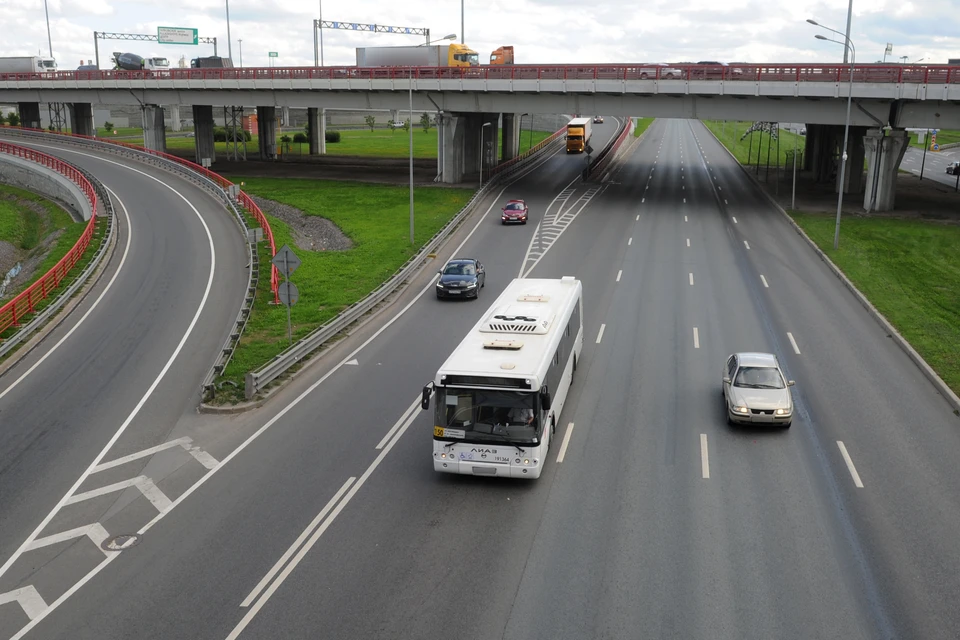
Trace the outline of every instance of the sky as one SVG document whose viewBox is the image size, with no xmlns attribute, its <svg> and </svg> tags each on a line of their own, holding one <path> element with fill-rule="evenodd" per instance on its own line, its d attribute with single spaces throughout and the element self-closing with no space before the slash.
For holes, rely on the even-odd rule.
<svg viewBox="0 0 960 640">
<path fill-rule="evenodd" d="M 627 0 L 606 0 L 602 3 L 567 0 L 461 0 L 407 0 L 403 2 L 376 0 L 128 0 L 47 0 L 53 52 L 60 69 L 71 69 L 94 57 L 94 31 L 156 35 L 158 26 L 198 28 L 200 37 L 217 37 L 219 55 L 227 56 L 227 1 L 233 62 L 245 66 L 270 66 L 269 51 L 278 52 L 274 66 L 312 66 L 314 58 L 312 20 L 321 16 L 326 20 L 430 29 L 433 40 L 455 32 L 460 37 L 462 5 L 466 44 L 478 52 L 482 62 L 500 45 L 514 45 L 517 64 L 613 64 L 623 62 L 694 62 L 705 59 L 732 62 L 833 63 L 842 61 L 842 45 L 813 39 L 815 34 L 834 35 L 804 22 L 808 17 L 842 32 L 846 24 L 848 0 L 648 0 L 640 4 Z M 885 60 L 945 64 L 948 58 L 960 58 L 960 0 L 854 0 L 851 37 L 860 63 L 882 61 L 887 42 L 894 47 Z M 0 0 L 0 12 L 5 26 L 0 43 L 0 56 L 48 54 L 48 41 L 43 0 Z M 419 44 L 425 40 L 418 36 L 323 30 L 325 65 L 355 65 L 355 47 Z M 135 41 L 99 40 L 101 68 L 108 68 L 112 51 L 133 52 L 145 57 L 164 56 L 175 66 L 180 58 L 213 55 L 213 45 L 177 46 Z"/>
</svg>

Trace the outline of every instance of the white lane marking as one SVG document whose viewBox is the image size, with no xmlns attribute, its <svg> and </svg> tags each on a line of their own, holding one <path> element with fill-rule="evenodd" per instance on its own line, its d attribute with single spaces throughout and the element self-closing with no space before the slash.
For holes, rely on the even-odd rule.
<svg viewBox="0 0 960 640">
<path fill-rule="evenodd" d="M 602 338 L 605 328 L 605 324 L 601 324 L 601 325 L 596 341 L 597 345 L 601 342 Z"/>
<path fill-rule="evenodd" d="M 0 605 L 15 602 L 19 604 L 28 618 L 32 620 L 41 614 L 48 607 L 33 585 L 26 586 L 6 593 L 0 594 Z"/>
<path fill-rule="evenodd" d="M 219 461 L 205 451 L 196 446 L 190 446 L 183 443 L 182 447 L 201 464 L 206 468 L 210 470 L 214 469 L 219 465 Z"/>
<path fill-rule="evenodd" d="M 795 352 L 795 353 L 799 355 L 801 353 L 795 340 L 792 334 L 793 333 L 787 332 L 787 335 L 790 341 Z"/>
<path fill-rule="evenodd" d="M 357 478 L 351 476 L 326 504 L 317 515 L 292 544 L 243 601 L 240 605 L 241 608 L 247 608 L 263 590 L 267 585 L 286 563 L 296 550 L 301 547 L 304 542 L 317 527 Z"/>
<path fill-rule="evenodd" d="M 412 420 L 418 415 L 419 411 L 417 410 L 422 399 L 419 397 L 408 407 L 375 448 L 375 449 L 379 450 L 383 448 L 393 435 L 402 425 L 407 419 Z"/>
<path fill-rule="evenodd" d="M 645 198 L 642 198 L 641 202 L 643 203 L 645 202 Z"/>
<path fill-rule="evenodd" d="M 621 278 L 622 274 L 622 270 L 619 270 L 616 278 L 616 282 L 619 282 Z"/>
<path fill-rule="evenodd" d="M 735 224 L 738 224 L 738 222 L 735 216 L 732 216 L 732 219 Z"/>
<path fill-rule="evenodd" d="M 761 273 L 760 277 L 763 284 L 765 288 L 769 288 L 769 286 L 764 276 Z"/>
<path fill-rule="evenodd" d="M 690 240 L 688 237 L 686 240 L 686 246 L 688 247 L 692 246 L 690 244 Z"/>
<path fill-rule="evenodd" d="M 136 460 L 140 458 L 149 456 L 164 450 L 185 444 L 189 445 L 192 441 L 190 437 L 185 437 L 174 440 L 115 459 L 109 462 L 103 463 L 91 469 L 90 473 L 92 474 Z"/>
<path fill-rule="evenodd" d="M 96 457 L 68 491 L 18 549 L 0 569 L 1 577 L 23 552 L 27 543 L 38 535 L 49 523 L 70 497 L 88 477 L 133 421 L 170 369 L 192 333 L 204 309 L 211 290 L 216 268 L 216 254 L 211 232 L 201 214 L 185 196 L 174 188 L 149 174 L 127 166 L 129 170 L 139 173 L 154 180 L 176 194 L 194 213 L 200 221 L 207 236 L 210 253 L 210 268 L 204 292 L 197 309 L 179 343 L 157 376 L 137 403 L 134 408 Z M 120 164 L 112 161 L 106 161 L 115 164 Z M 115 193 L 111 191 L 115 198 Z"/>
<path fill-rule="evenodd" d="M 686 203 L 686 199 L 684 196 L 683 201 L 683 203 Z"/>
<path fill-rule="evenodd" d="M 636 219 L 636 221 L 639 221 L 640 216 L 641 215 L 637 214 Z"/>
<path fill-rule="evenodd" d="M 699 349 L 700 345 L 698 329 L 697 327 L 693 327 L 694 344 L 695 348 Z"/>
<path fill-rule="evenodd" d="M 102 525 L 98 523 L 94 523 L 42 538 L 35 539 L 28 545 L 27 550 L 32 550 L 56 544 L 77 538 L 86 536 L 106 555 L 107 551 L 102 549 L 101 544 L 110 536 Z"/>
<path fill-rule="evenodd" d="M 631 245 L 632 245 L 632 237 L 628 238 L 628 246 Z"/>
<path fill-rule="evenodd" d="M 724 203 L 727 204 L 729 204 L 727 199 L 724 199 Z"/>
<path fill-rule="evenodd" d="M 145 497 L 161 512 L 169 508 L 172 504 L 168 497 L 157 487 L 150 478 L 143 475 L 78 494 L 73 495 L 63 504 L 67 505 L 73 504 L 133 487 L 137 488 L 141 493 Z"/>
<path fill-rule="evenodd" d="M 685 185 L 682 185 L 682 190 L 685 190 Z"/>
<path fill-rule="evenodd" d="M 718 186 L 717 188 L 722 191 L 722 187 Z"/>
<path fill-rule="evenodd" d="M 337 504 L 332 513 L 328 516 L 305 544 L 258 600 L 228 636 L 226 640 L 235 640 L 279 587 L 292 572 L 363 485 L 402 436 L 411 423 L 408 423 L 399 431 L 394 439 L 386 446 L 358 480 L 349 490 L 345 497 Z"/>
<path fill-rule="evenodd" d="M 62 345 L 84 322 L 97 307 L 109 291 L 122 271 L 130 250 L 133 235 L 132 226 L 127 209 L 117 197 L 127 223 L 127 241 L 119 264 L 115 272 L 104 289 L 91 306 L 68 332 L 46 353 L 35 363 L 9 386 L 0 393 L 0 400 L 16 387 Z M 112 195 L 117 196 L 113 191 L 108 189 Z M 4 572 L 0 570 L 0 576 Z"/>
<path fill-rule="evenodd" d="M 692 272 L 690 272 L 689 275 L 689 283 L 692 287 L 694 284 L 694 277 Z"/>
<path fill-rule="evenodd" d="M 359 363 L 357 359 L 354 359 L 344 364 L 351 366 L 359 366 Z"/>
<path fill-rule="evenodd" d="M 700 434 L 701 463 L 702 479 L 709 479 L 710 475 L 709 470 L 708 445 L 707 434 Z"/>
<path fill-rule="evenodd" d="M 684 221 L 687 222 L 688 222 L 688 217 L 686 214 L 684 217 Z"/>
<path fill-rule="evenodd" d="M 838 446 L 844 459 L 848 469 L 853 479 L 855 486 L 862 489 L 864 486 L 849 454 L 843 442 L 841 441 L 837 441 Z"/>
<path fill-rule="evenodd" d="M 574 427 L 574 423 L 570 422 L 568 426 L 562 442 L 561 447 L 556 460 L 558 464 L 563 462 L 572 434 Z"/>
<path fill-rule="evenodd" d="M 744 239 L 744 244 L 747 250 L 751 249 L 750 248 L 749 243 L 745 240 Z"/>
</svg>

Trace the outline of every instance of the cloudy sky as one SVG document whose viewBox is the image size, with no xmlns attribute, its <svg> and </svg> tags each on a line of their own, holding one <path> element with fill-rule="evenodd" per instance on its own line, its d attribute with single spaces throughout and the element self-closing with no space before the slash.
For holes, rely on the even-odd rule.
<svg viewBox="0 0 960 640">
<path fill-rule="evenodd" d="M 820 31 L 804 22 L 809 17 L 843 32 L 848 0 L 667 0 L 586 2 L 569 0 L 465 0 L 465 41 L 485 59 L 499 45 L 514 44 L 518 64 L 593 63 L 714 60 L 749 62 L 836 62 L 842 58 L 842 46 L 813 38 Z M 278 51 L 277 66 L 313 65 L 312 21 L 323 10 L 323 19 L 431 29 L 432 38 L 461 32 L 461 3 L 454 0 L 407 0 L 403 2 L 379 0 L 229 0 L 233 60 L 246 66 L 269 66 L 268 51 Z M 221 55 L 226 55 L 227 28 L 225 0 L 47 0 L 54 55 L 61 69 L 71 69 L 94 56 L 94 31 L 156 35 L 157 26 L 198 28 L 201 37 L 217 37 Z M 960 0 L 854 0 L 852 38 L 861 62 L 879 62 L 887 42 L 894 44 L 888 63 L 908 55 L 908 61 L 943 64 L 950 58 L 960 58 Z M 4 25 L 0 55 L 33 55 L 48 50 L 43 0 L 0 0 L 0 12 Z M 324 30 L 324 58 L 326 65 L 355 64 L 354 47 L 420 44 L 420 37 Z M 182 47 L 143 42 L 99 40 L 101 67 L 105 67 L 112 51 L 166 56 L 174 66 L 181 56 L 213 55 L 212 45 Z"/>
</svg>

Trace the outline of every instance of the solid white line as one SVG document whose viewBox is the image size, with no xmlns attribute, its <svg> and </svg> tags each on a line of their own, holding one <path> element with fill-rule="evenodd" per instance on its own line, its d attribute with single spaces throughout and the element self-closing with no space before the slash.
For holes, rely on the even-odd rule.
<svg viewBox="0 0 960 640">
<path fill-rule="evenodd" d="M 751 249 L 750 248 L 749 243 L 745 240 L 744 239 L 744 243 L 747 250 Z"/>
<path fill-rule="evenodd" d="M 690 240 L 688 237 L 686 240 L 686 246 L 688 247 L 692 246 L 690 244 Z"/>
<path fill-rule="evenodd" d="M 616 282 L 619 282 L 621 278 L 622 274 L 622 270 L 619 270 L 616 278 Z"/>
<path fill-rule="evenodd" d="M 694 277 L 692 272 L 690 273 L 689 274 L 689 283 L 692 287 L 694 284 Z"/>
<path fill-rule="evenodd" d="M 350 489 L 346 496 L 339 503 L 302 548 L 232 631 L 226 640 L 235 640 L 254 617 L 310 550 L 349 502 L 356 493 L 403 435 L 410 423 L 399 431 L 397 435 L 381 452 L 360 478 Z"/>
<path fill-rule="evenodd" d="M 20 547 L 0 569 L 1 577 L 23 552 L 26 544 L 37 536 L 49 523 L 71 495 L 76 491 L 130 425 L 172 366 L 190 336 L 204 309 L 212 287 L 216 264 L 215 248 L 209 227 L 199 212 L 182 193 L 149 174 L 127 166 L 126 168 L 156 181 L 180 197 L 199 219 L 207 235 L 211 261 L 209 272 L 204 293 L 195 313 L 179 343 L 155 379 L 140 399 L 132 411 L 89 466 L 80 476 L 75 483 Z M 113 164 L 120 164 L 107 160 L 103 160 Z M 115 198 L 115 193 L 111 191 Z"/>
<path fill-rule="evenodd" d="M 856 487 L 863 488 L 863 484 L 851 458 L 843 442 L 841 441 L 837 441 L 838 446 L 844 459 Z"/>
<path fill-rule="evenodd" d="M 795 340 L 792 334 L 793 333 L 787 332 L 787 335 L 790 341 L 795 352 L 795 353 L 799 355 L 801 353 Z"/>
<path fill-rule="evenodd" d="M 74 504 L 94 498 L 123 490 L 128 488 L 135 487 L 161 512 L 166 510 L 172 504 L 168 497 L 159 490 L 150 478 L 142 475 L 82 493 L 73 495 L 66 501 L 64 505 Z"/>
<path fill-rule="evenodd" d="M 732 219 L 735 224 L 737 224 L 738 223 L 736 217 L 734 216 L 732 216 Z"/>
<path fill-rule="evenodd" d="M 140 458 L 149 456 L 166 449 L 188 444 L 193 441 L 188 437 L 184 437 L 155 446 L 99 465 L 90 471 L 91 474 L 95 473 L 127 463 Z"/>
<path fill-rule="evenodd" d="M 695 348 L 699 349 L 700 347 L 698 328 L 697 327 L 693 327 L 694 344 Z"/>
<path fill-rule="evenodd" d="M 239 606 L 245 608 L 249 606 L 286 563 L 293 554 L 317 527 L 357 478 L 351 476 L 326 504 L 317 515 L 292 544 L 243 601 Z"/>
<path fill-rule="evenodd" d="M 393 435 L 397 429 L 399 429 L 404 422 L 419 405 L 422 399 L 419 397 L 408 407 L 375 448 L 375 449 L 379 450 L 383 448 Z"/>
<path fill-rule="evenodd" d="M 769 286 L 764 276 L 761 273 L 760 277 L 764 287 L 769 288 Z"/>
<path fill-rule="evenodd" d="M 561 463 L 563 462 L 574 427 L 574 423 L 570 422 L 568 426 L 562 442 L 561 446 L 556 462 Z"/>
<path fill-rule="evenodd" d="M 41 614 L 48 607 L 34 586 L 28 585 L 7 593 L 0 594 L 0 605 L 15 602 L 19 604 L 28 618 L 32 620 Z"/>
<path fill-rule="evenodd" d="M 84 536 L 88 537 L 97 547 L 106 554 L 107 552 L 101 548 L 101 544 L 110 536 L 105 528 L 99 523 L 95 523 L 34 540 L 27 546 L 27 550 L 33 550 Z"/>
<path fill-rule="evenodd" d="M 97 307 L 109 291 L 120 274 L 127 258 L 132 241 L 132 226 L 127 209 L 118 197 L 117 199 L 126 219 L 128 229 L 127 240 L 120 262 L 115 272 L 106 286 L 91 306 L 78 321 L 56 344 L 35 363 L 9 386 L 0 393 L 0 400 L 17 386 L 49 357 L 80 327 L 87 318 Z M 112 195 L 117 196 L 113 191 L 108 189 Z M 6 568 L 0 571 L 1 576 Z"/>
<path fill-rule="evenodd" d="M 707 479 L 710 477 L 709 470 L 708 445 L 707 434 L 700 434 L 701 462 L 702 478 Z"/>
<path fill-rule="evenodd" d="M 596 340 L 597 345 L 601 342 L 602 338 L 605 328 L 605 324 L 601 324 L 601 325 L 598 336 Z"/>
<path fill-rule="evenodd" d="M 632 245 L 632 237 L 628 238 L 628 246 L 631 245 Z"/>
</svg>

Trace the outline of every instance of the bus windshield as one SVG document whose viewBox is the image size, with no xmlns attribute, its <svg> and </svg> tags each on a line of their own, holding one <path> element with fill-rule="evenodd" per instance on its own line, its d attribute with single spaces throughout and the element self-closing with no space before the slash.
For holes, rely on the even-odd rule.
<svg viewBox="0 0 960 640">
<path fill-rule="evenodd" d="M 445 438 L 470 442 L 505 442 L 523 444 L 537 444 L 539 440 L 539 421 L 536 416 L 536 394 L 529 392 L 505 391 L 473 389 L 438 388 L 435 423 L 445 429 Z"/>
</svg>

